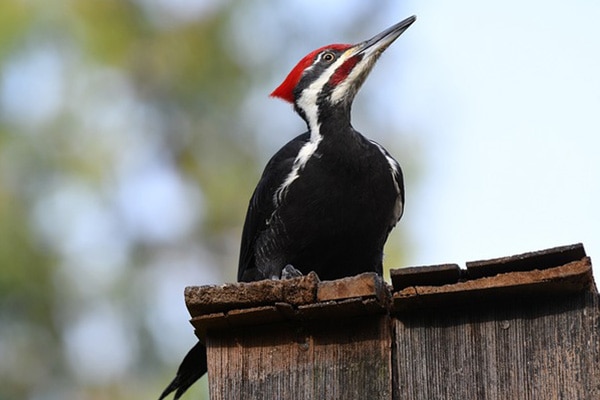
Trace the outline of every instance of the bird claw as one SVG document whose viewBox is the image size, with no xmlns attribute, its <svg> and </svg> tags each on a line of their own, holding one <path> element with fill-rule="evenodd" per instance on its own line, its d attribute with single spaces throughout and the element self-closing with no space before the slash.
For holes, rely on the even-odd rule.
<svg viewBox="0 0 600 400">
<path fill-rule="evenodd" d="M 303 276 L 302 272 L 297 269 L 292 265 L 288 263 L 283 269 L 281 273 L 281 279 L 290 279 Z"/>
</svg>

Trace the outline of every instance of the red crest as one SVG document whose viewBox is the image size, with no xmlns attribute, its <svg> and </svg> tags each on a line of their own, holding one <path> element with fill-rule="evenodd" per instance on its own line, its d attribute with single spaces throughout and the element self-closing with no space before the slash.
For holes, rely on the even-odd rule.
<svg viewBox="0 0 600 400">
<path fill-rule="evenodd" d="M 352 46 L 348 44 L 334 44 L 325 46 L 313 51 L 300 60 L 296 66 L 291 71 L 285 79 L 269 96 L 280 98 L 290 103 L 294 103 L 294 96 L 293 92 L 301 78 L 304 71 L 313 63 L 316 56 L 323 51 L 329 49 L 339 51 L 346 50 Z"/>
</svg>

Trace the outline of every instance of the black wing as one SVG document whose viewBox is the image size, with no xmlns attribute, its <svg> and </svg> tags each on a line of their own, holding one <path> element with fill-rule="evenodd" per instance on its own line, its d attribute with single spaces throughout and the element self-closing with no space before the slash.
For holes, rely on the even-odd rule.
<svg viewBox="0 0 600 400">
<path fill-rule="evenodd" d="M 379 149 L 385 157 L 390 167 L 394 183 L 398 192 L 398 195 L 394 209 L 393 216 L 389 229 L 391 230 L 401 218 L 404 212 L 405 196 L 404 178 L 400 164 L 395 160 L 385 148 L 378 143 L 372 140 L 369 141 L 379 148 Z"/>
<path fill-rule="evenodd" d="M 258 274 L 255 262 L 255 244 L 258 237 L 267 227 L 267 222 L 275 210 L 274 195 L 292 169 L 295 158 L 304 144 L 309 141 L 310 137 L 308 132 L 295 138 L 282 147 L 268 162 L 250 200 L 242 234 L 238 272 L 238 281 L 252 281 L 264 278 Z"/>
</svg>

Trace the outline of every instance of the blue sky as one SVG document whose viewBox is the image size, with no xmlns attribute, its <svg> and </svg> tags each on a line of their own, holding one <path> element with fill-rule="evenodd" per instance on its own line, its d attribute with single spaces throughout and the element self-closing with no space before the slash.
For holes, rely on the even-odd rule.
<svg viewBox="0 0 600 400">
<path fill-rule="evenodd" d="M 420 3 L 404 7 L 419 15 L 419 19 L 403 40 L 417 42 L 407 54 L 393 56 L 406 57 L 401 123 L 419 127 L 424 139 L 425 170 L 418 194 L 408 197 L 416 202 L 414 210 L 409 203 L 405 221 L 415 232 L 418 250 L 412 261 L 417 264 L 468 260 L 501 256 L 583 241 L 589 256 L 600 254 L 600 74 L 600 3 L 588 1 L 569 2 L 511 1 L 498 3 L 458 1 Z"/>
</svg>

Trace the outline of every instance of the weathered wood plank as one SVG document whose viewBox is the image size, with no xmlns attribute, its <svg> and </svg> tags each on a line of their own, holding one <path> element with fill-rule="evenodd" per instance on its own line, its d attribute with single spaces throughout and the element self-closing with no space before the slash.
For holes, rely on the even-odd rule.
<svg viewBox="0 0 600 400">
<path fill-rule="evenodd" d="M 547 269 L 567 264 L 574 261 L 580 260 L 586 256 L 582 243 L 575 244 L 557 247 L 499 258 L 466 262 L 466 269 L 462 269 L 456 264 L 447 264 L 424 266 L 415 266 L 392 269 L 390 274 L 394 290 L 398 291 L 411 286 L 439 286 L 456 283 L 460 280 L 464 281 L 493 276 L 502 273 L 521 271 L 530 271 L 536 269 Z"/>
<path fill-rule="evenodd" d="M 450 284 L 458 282 L 461 274 L 461 268 L 456 264 L 443 264 L 439 265 L 405 267 L 390 270 L 390 275 L 394 290 L 397 291 L 412 286 L 440 286 L 446 284 Z"/>
<path fill-rule="evenodd" d="M 334 300 L 340 300 L 361 297 L 375 297 L 382 302 L 386 302 L 389 297 L 389 293 L 381 276 L 375 273 L 364 273 L 356 276 L 344 278 L 332 281 L 323 281 L 318 285 L 317 296 L 317 301 L 322 302 Z"/>
<path fill-rule="evenodd" d="M 270 305 L 277 302 L 284 302 L 296 305 L 312 303 L 316 301 L 316 296 L 319 279 L 313 272 L 305 276 L 286 280 L 265 280 L 247 283 L 236 283 L 220 285 L 190 286 L 185 288 L 185 295 L 186 305 L 191 316 L 195 317 L 201 315 L 243 308 L 249 308 L 266 305 Z"/>
<path fill-rule="evenodd" d="M 474 279 L 486 276 L 492 276 L 500 273 L 520 271 L 529 271 L 535 269 L 545 269 L 560 266 L 584 258 L 586 254 L 582 243 L 563 246 L 531 252 L 511 256 L 492 259 L 467 262 L 466 265 L 469 278 Z"/>
<path fill-rule="evenodd" d="M 437 399 L 486 400 L 507 399 L 532 400 L 542 399 L 583 400 L 596 400 L 600 398 L 600 320 L 598 293 L 586 292 L 544 300 L 531 298 L 451 308 L 423 310 L 395 319 L 394 400 L 426 400 Z"/>
<path fill-rule="evenodd" d="M 316 324 L 279 324 L 207 335 L 209 383 L 212 400 L 247 399 L 265 400 L 280 399 L 291 400 L 354 399 L 361 398 L 374 400 L 391 398 L 391 324 L 387 315 L 378 315 L 327 321 L 320 321 Z"/>
<path fill-rule="evenodd" d="M 440 286 L 422 286 L 408 287 L 393 294 L 393 312 L 405 312 L 417 308 L 440 307 L 447 307 L 452 304 L 470 303 L 480 301 L 501 300 L 517 296 L 533 297 L 586 291 L 594 288 L 591 262 L 589 256 L 582 259 L 557 267 L 539 270 L 503 273 L 495 276 L 476 279 Z"/>
</svg>

